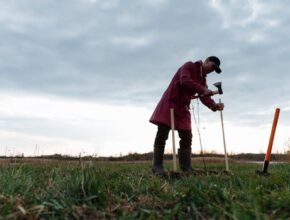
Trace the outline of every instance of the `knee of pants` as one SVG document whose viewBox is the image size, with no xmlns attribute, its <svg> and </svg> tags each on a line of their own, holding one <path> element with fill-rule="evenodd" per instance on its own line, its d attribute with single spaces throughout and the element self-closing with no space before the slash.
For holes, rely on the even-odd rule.
<svg viewBox="0 0 290 220">
<path fill-rule="evenodd" d="M 158 131 L 156 135 L 155 142 L 156 147 L 158 145 L 164 146 L 166 142 L 166 141 L 168 138 L 169 133 L 163 132 Z"/>
<path fill-rule="evenodd" d="M 187 130 L 189 131 L 183 131 L 179 132 L 180 142 L 180 147 L 183 148 L 190 148 L 192 143 L 192 135 L 191 130 Z"/>
<path fill-rule="evenodd" d="M 161 125 L 158 125 L 158 129 L 155 140 L 154 146 L 157 147 L 164 147 L 166 143 L 167 138 L 168 139 L 170 128 L 169 126 L 163 124 L 159 124 Z"/>
</svg>

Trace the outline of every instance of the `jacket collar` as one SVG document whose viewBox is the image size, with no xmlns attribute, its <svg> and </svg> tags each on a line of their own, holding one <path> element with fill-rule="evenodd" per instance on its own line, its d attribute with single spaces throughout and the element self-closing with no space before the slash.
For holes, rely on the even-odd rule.
<svg viewBox="0 0 290 220">
<path fill-rule="evenodd" d="M 200 60 L 196 62 L 198 62 L 199 63 L 200 67 L 200 74 L 201 78 L 206 78 L 206 75 L 203 75 L 203 71 L 202 66 L 203 62 L 204 61 Z"/>
</svg>

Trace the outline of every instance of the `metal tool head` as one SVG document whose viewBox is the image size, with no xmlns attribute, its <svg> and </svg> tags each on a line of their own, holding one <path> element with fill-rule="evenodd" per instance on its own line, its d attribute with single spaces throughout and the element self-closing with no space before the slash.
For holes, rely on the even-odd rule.
<svg viewBox="0 0 290 220">
<path fill-rule="evenodd" d="M 217 87 L 219 94 L 223 94 L 222 86 L 222 82 L 217 82 L 213 84 L 216 88 Z"/>
</svg>

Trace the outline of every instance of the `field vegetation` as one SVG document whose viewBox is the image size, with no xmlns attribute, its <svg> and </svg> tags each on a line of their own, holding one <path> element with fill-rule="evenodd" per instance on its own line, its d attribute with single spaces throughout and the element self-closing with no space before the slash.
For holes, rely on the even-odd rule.
<svg viewBox="0 0 290 220">
<path fill-rule="evenodd" d="M 150 168 L 150 162 L 135 163 L 83 161 L 41 160 L 12 163 L 7 161 L 0 164 L 0 219 L 131 219 L 266 219 L 290 219 L 290 167 L 288 163 L 278 164 L 270 164 L 269 171 L 272 174 L 268 177 L 257 176 L 254 170 L 263 168 L 261 164 L 235 163 L 230 163 L 231 175 L 226 175 L 222 172 L 225 164 L 219 162 L 207 163 L 207 169 L 220 171 L 216 174 L 208 175 L 186 175 L 176 178 L 171 177 L 163 178 L 152 175 Z M 204 169 L 202 163 L 193 163 L 194 168 Z M 172 165 L 168 163 L 166 167 L 169 171 Z"/>
</svg>

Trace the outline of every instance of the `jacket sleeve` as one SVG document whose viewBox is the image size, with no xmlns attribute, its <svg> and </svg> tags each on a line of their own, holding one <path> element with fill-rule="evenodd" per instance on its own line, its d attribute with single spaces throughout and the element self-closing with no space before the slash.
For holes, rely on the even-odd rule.
<svg viewBox="0 0 290 220">
<path fill-rule="evenodd" d="M 180 75 L 179 80 L 182 87 L 190 93 L 193 93 L 191 94 L 198 92 L 196 93 L 201 94 L 204 92 L 205 88 L 205 87 L 201 85 L 197 82 L 191 78 L 191 72 L 196 71 L 194 72 L 199 73 L 200 70 L 194 64 L 190 62 L 186 62 L 181 68 L 180 71 Z"/>
<path fill-rule="evenodd" d="M 215 101 L 210 97 L 200 97 L 201 102 L 210 109 L 215 112 L 217 110 Z"/>
</svg>

